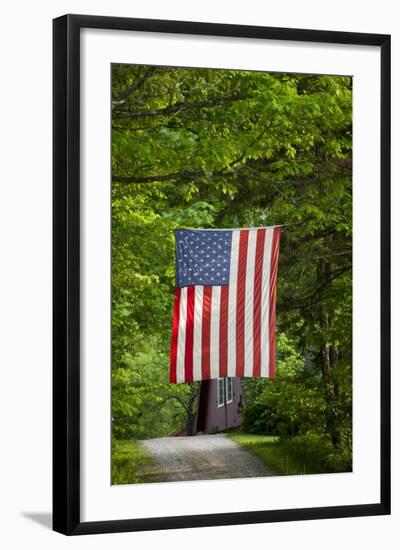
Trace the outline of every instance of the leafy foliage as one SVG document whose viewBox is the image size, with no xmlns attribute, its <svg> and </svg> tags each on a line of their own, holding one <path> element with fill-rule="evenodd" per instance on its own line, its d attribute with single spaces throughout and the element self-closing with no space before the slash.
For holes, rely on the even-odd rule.
<svg viewBox="0 0 400 550">
<path fill-rule="evenodd" d="M 318 429 L 323 430 L 323 424 L 325 405 L 320 377 L 313 370 L 304 368 L 304 360 L 288 340 L 287 336 L 284 334 L 278 335 L 277 344 L 279 351 L 276 380 L 246 379 L 242 382 L 248 403 L 244 410 L 243 429 L 250 433 L 267 433 L 277 435 L 301 435 L 312 429 Z"/>
</svg>

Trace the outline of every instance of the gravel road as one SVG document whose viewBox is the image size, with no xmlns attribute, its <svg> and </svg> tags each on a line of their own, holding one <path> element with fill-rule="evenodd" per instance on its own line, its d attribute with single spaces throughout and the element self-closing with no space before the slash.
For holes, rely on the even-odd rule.
<svg viewBox="0 0 400 550">
<path fill-rule="evenodd" d="M 141 443 L 160 467 L 160 472 L 157 476 L 157 481 L 169 481 L 198 480 L 249 477 L 263 477 L 278 474 L 258 458 L 242 448 L 223 434 L 187 437 L 167 437 L 140 441 Z"/>
</svg>

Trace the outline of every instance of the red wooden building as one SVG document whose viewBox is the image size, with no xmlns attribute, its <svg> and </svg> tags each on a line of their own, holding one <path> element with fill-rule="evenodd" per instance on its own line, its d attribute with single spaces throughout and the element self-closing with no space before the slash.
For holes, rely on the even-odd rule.
<svg viewBox="0 0 400 550">
<path fill-rule="evenodd" d="M 195 432 L 206 433 L 214 433 L 223 431 L 230 428 L 240 426 L 241 422 L 240 416 L 243 402 L 243 395 L 240 378 L 234 377 L 214 379 L 201 382 L 198 405 L 196 428 Z"/>
</svg>

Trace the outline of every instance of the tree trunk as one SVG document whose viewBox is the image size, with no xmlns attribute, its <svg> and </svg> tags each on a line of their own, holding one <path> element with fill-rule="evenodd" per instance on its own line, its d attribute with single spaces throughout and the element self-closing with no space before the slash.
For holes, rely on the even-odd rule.
<svg viewBox="0 0 400 550">
<path fill-rule="evenodd" d="M 338 395 L 339 389 L 334 380 L 333 371 L 338 361 L 339 353 L 336 345 L 330 342 L 322 342 L 320 349 L 320 360 L 326 408 L 325 411 L 325 419 L 327 432 L 330 436 L 333 445 L 337 448 L 340 444 L 341 439 L 338 418 L 338 412 L 336 407 L 338 400 Z M 318 264 L 318 283 L 320 286 L 325 285 L 325 288 L 330 285 L 329 281 L 331 277 L 331 264 L 322 258 Z M 333 320 L 330 314 L 325 310 L 323 302 L 321 302 L 319 320 L 323 332 L 328 332 Z"/>
<path fill-rule="evenodd" d="M 337 448 L 340 444 L 340 431 L 338 423 L 338 415 L 336 405 L 338 398 L 338 388 L 333 379 L 332 372 L 337 362 L 338 353 L 336 348 L 333 344 L 325 343 L 321 348 L 321 367 L 326 407 L 325 413 L 326 427 L 331 438 L 332 444 Z"/>
</svg>

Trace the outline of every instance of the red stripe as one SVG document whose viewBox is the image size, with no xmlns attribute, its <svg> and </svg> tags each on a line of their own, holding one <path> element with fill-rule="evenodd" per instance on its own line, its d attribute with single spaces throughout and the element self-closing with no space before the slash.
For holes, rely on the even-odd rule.
<svg viewBox="0 0 400 550">
<path fill-rule="evenodd" d="M 202 323 L 202 349 L 201 360 L 202 380 L 206 380 L 210 379 L 210 336 L 211 314 L 212 290 L 212 286 L 204 286 L 203 293 Z"/>
<path fill-rule="evenodd" d="M 195 286 L 187 286 L 187 305 L 186 328 L 185 353 L 184 367 L 185 371 L 185 382 L 193 382 L 193 349 L 194 327 L 194 313 L 195 291 Z"/>
<path fill-rule="evenodd" d="M 243 229 L 240 233 L 239 245 L 238 264 L 237 297 L 236 310 L 236 376 L 240 377 L 244 376 L 244 352 L 245 312 L 245 293 L 246 281 L 247 255 L 249 231 Z"/>
<path fill-rule="evenodd" d="M 175 291 L 173 311 L 172 330 L 171 346 L 170 361 L 170 383 L 176 383 L 177 378 L 176 374 L 177 360 L 178 334 L 179 327 L 180 305 L 181 289 L 176 287 Z"/>
<path fill-rule="evenodd" d="M 276 344 L 275 340 L 276 336 L 276 300 L 277 278 L 278 267 L 279 247 L 281 231 L 281 227 L 276 227 L 273 232 L 272 245 L 271 249 L 270 272 L 269 305 L 269 378 L 275 378 L 276 362 Z"/>
<path fill-rule="evenodd" d="M 255 259 L 254 286 L 254 299 L 253 322 L 253 376 L 258 378 L 261 374 L 261 312 L 262 290 L 262 282 L 263 264 L 264 248 L 266 231 L 264 228 L 257 231 Z"/>
<path fill-rule="evenodd" d="M 225 285 L 221 286 L 220 305 L 220 316 L 219 339 L 219 377 L 227 377 L 228 343 L 228 315 L 229 293 L 229 285 Z"/>
</svg>

